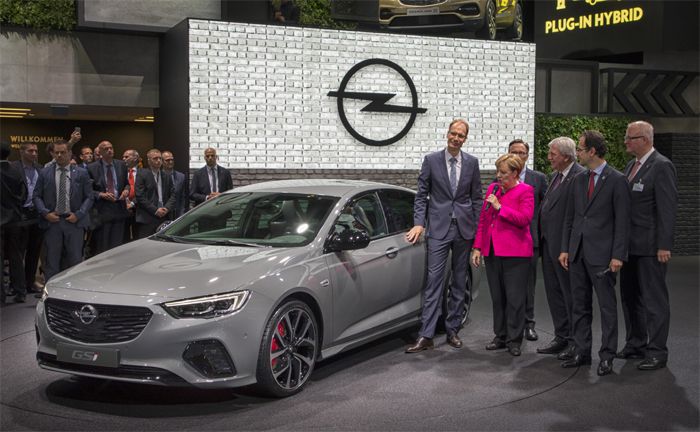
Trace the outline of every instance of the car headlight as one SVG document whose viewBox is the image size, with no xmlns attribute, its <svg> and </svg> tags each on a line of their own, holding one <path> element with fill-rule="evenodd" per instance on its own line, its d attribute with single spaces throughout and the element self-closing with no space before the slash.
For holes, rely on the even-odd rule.
<svg viewBox="0 0 700 432">
<path fill-rule="evenodd" d="M 250 292 L 246 290 L 228 293 L 163 303 L 161 306 L 171 315 L 176 318 L 213 318 L 234 313 L 243 308 L 250 296 Z"/>
</svg>

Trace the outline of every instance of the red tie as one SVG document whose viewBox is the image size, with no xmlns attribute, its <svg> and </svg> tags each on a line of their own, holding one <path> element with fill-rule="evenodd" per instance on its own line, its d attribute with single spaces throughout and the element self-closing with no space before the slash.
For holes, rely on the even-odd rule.
<svg viewBox="0 0 700 432">
<path fill-rule="evenodd" d="M 628 181 L 631 182 L 632 180 L 636 175 L 641 165 L 641 161 L 637 160 L 634 165 L 628 177 Z"/>
<path fill-rule="evenodd" d="M 134 172 L 134 168 L 129 169 L 128 181 L 130 186 L 129 196 L 128 197 L 132 202 L 135 196 L 135 188 L 134 184 L 135 184 Z"/>
<path fill-rule="evenodd" d="M 595 182 L 594 180 L 595 176 L 595 172 L 594 171 L 590 171 L 589 176 L 589 181 L 587 195 L 588 199 L 590 200 L 595 186 Z"/>
</svg>

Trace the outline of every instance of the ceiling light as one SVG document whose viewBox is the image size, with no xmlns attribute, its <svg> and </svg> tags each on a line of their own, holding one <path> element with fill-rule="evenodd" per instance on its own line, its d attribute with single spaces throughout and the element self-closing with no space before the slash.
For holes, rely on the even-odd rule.
<svg viewBox="0 0 700 432">
<path fill-rule="evenodd" d="M 0 112 L 4 111 L 23 112 L 21 111 L 27 112 L 32 110 L 28 108 L 14 108 L 0 107 Z"/>
</svg>

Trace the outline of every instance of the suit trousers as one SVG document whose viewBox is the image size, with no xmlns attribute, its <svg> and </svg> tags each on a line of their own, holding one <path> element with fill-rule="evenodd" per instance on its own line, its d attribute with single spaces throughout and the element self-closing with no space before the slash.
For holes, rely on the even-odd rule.
<svg viewBox="0 0 700 432">
<path fill-rule="evenodd" d="M 155 233 L 157 229 L 165 220 L 156 222 L 148 223 L 137 223 L 136 226 L 137 234 L 136 238 L 140 239 L 145 238 Z"/>
<path fill-rule="evenodd" d="M 85 229 L 80 227 L 61 218 L 58 222 L 50 224 L 44 234 L 44 244 L 46 252 L 46 262 L 44 266 L 46 281 L 61 271 L 73 266 L 81 262 Z"/>
<path fill-rule="evenodd" d="M 586 261 L 585 252 L 578 254 L 577 259 L 569 264 L 569 269 L 572 292 L 572 299 L 573 303 L 572 317 L 574 340 L 577 352 L 581 356 L 590 358 L 592 345 L 592 292 L 595 290 L 600 310 L 601 328 L 602 338 L 599 353 L 600 360 L 611 360 L 616 356 L 618 332 L 617 323 L 617 303 L 615 290 L 616 274 L 611 272 L 596 276 L 607 269 L 608 265 L 593 265 Z"/>
<path fill-rule="evenodd" d="M 554 328 L 555 339 L 559 341 L 568 341 L 573 345 L 572 320 L 572 298 L 569 273 L 559 264 L 558 257 L 551 256 L 545 239 L 541 241 L 542 253 L 542 265 L 545 290 Z"/>
<path fill-rule="evenodd" d="M 526 325 L 534 327 L 535 323 L 534 314 L 535 292 L 537 276 L 537 264 L 539 257 L 539 248 L 535 247 L 533 250 L 533 256 L 530 261 L 529 273 L 527 279 L 526 305 L 525 310 L 525 315 Z"/>
<path fill-rule="evenodd" d="M 26 294 L 32 287 L 35 281 L 41 251 L 42 239 L 42 230 L 38 228 L 38 214 L 34 209 L 23 208 L 22 212 L 23 221 L 13 226 L 12 229 L 7 230 L 6 249 L 10 272 L 10 278 L 11 284 L 16 292 L 20 294 Z"/>
<path fill-rule="evenodd" d="M 667 341 L 669 332 L 670 314 L 669 294 L 665 279 L 667 265 L 659 262 L 656 256 L 638 256 L 630 255 L 629 260 L 621 270 L 620 280 L 622 309 L 624 314 L 626 330 L 626 348 L 637 351 L 644 352 L 647 358 L 654 357 L 667 361 L 668 354 Z"/>
<path fill-rule="evenodd" d="M 126 223 L 126 219 L 122 216 L 125 211 L 123 207 L 124 205 L 123 201 L 118 201 L 114 203 L 107 203 L 102 205 L 99 211 L 102 222 L 93 232 L 95 247 L 94 255 L 107 251 L 124 243 L 124 235 Z M 115 217 L 113 215 L 120 215 Z"/>
<path fill-rule="evenodd" d="M 527 292 L 527 287 L 523 285 L 523 281 L 529 276 L 531 257 L 506 257 L 494 256 L 492 249 L 490 254 L 484 257 L 487 278 L 492 299 L 493 313 L 493 323 L 494 335 L 508 345 L 521 346 L 525 324 L 525 307 Z"/>
<path fill-rule="evenodd" d="M 469 240 L 462 238 L 456 223 L 452 222 L 444 239 L 427 238 L 428 259 L 428 271 L 425 289 L 423 293 L 422 324 L 420 331 L 420 336 L 430 338 L 434 337 L 438 319 L 441 314 L 445 275 L 445 269 L 450 251 L 452 252 L 451 261 L 452 274 L 449 297 L 447 303 L 448 310 L 443 315 L 445 319 L 445 328 L 448 334 L 455 334 L 459 332 L 464 310 L 464 301 L 469 290 L 468 267 L 469 252 L 473 243 L 473 239 Z"/>
</svg>

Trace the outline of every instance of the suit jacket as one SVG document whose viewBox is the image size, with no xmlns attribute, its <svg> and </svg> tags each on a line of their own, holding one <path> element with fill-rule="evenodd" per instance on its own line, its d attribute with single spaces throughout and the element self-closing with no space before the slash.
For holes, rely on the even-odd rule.
<svg viewBox="0 0 700 432">
<path fill-rule="evenodd" d="M 210 187 L 207 166 L 205 166 L 196 171 L 193 176 L 190 189 L 190 198 L 195 204 L 195 206 L 205 201 L 207 196 L 212 192 Z M 223 192 L 233 188 L 232 178 L 230 172 L 226 169 L 218 165 L 217 166 L 218 191 Z"/>
<path fill-rule="evenodd" d="M 186 208 L 188 201 L 186 191 L 186 187 L 185 174 L 178 171 L 173 170 L 172 174 L 174 181 L 174 192 L 176 200 L 175 205 L 175 210 L 173 215 L 173 219 L 177 218 L 186 212 Z"/>
<path fill-rule="evenodd" d="M 158 208 L 158 192 L 156 182 L 151 170 L 148 167 L 137 171 L 135 182 L 136 192 L 135 196 L 136 206 L 136 213 L 135 218 L 136 222 L 145 224 L 156 223 L 172 219 L 175 208 L 175 199 L 174 186 L 171 177 L 160 170 L 159 173 L 161 183 L 163 207 L 167 208 L 168 212 L 164 217 L 160 218 L 155 215 Z"/>
<path fill-rule="evenodd" d="M 571 187 L 571 196 L 568 201 L 567 210 L 563 226 L 561 252 L 569 252 L 569 262 L 575 261 L 582 247 L 587 261 L 594 265 L 608 265 L 612 258 L 627 262 L 628 253 L 629 231 L 630 194 L 627 180 L 623 174 L 613 168 L 608 164 L 604 168 L 594 189 L 590 201 L 587 197 L 589 177 L 589 171 L 585 171 L 574 178 Z"/>
<path fill-rule="evenodd" d="M 493 245 L 494 255 L 504 257 L 533 257 L 533 242 L 530 232 L 530 224 L 533 218 L 534 210 L 534 188 L 524 183 L 520 183 L 505 193 L 500 189 L 496 194 L 502 207 L 498 211 L 491 206 L 486 210 L 488 202 L 484 201 L 480 216 L 476 237 L 473 247 L 481 250 L 482 255 L 489 256 L 491 243 Z M 491 194 L 497 183 L 492 183 L 487 190 L 487 196 Z"/>
<path fill-rule="evenodd" d="M 539 233 L 542 240 L 545 240 L 551 257 L 558 257 L 561 251 L 562 237 L 562 228 L 567 209 L 568 199 L 571 195 L 571 190 L 572 180 L 578 175 L 586 170 L 579 164 L 574 162 L 568 174 L 560 183 L 555 190 L 550 190 L 552 183 L 556 176 L 561 174 L 555 173 L 551 176 L 548 189 L 541 204 L 539 215 Z"/>
<path fill-rule="evenodd" d="M 88 171 L 93 182 L 93 186 L 95 207 L 102 217 L 106 216 L 109 219 L 124 217 L 128 216 L 125 203 L 117 201 L 118 206 L 111 202 L 103 200 L 99 198 L 99 193 L 107 191 L 106 184 L 104 164 L 102 160 L 98 160 L 88 165 Z M 118 196 L 124 190 L 128 190 L 129 186 L 126 165 L 122 160 L 114 159 L 112 161 L 116 174 L 116 182 L 115 186 Z M 116 211 L 118 214 L 111 214 Z M 111 213 L 108 215 L 103 213 Z"/>
<path fill-rule="evenodd" d="M 92 189 L 92 182 L 88 174 L 84 169 L 69 164 L 68 169 L 68 174 L 70 183 L 69 200 L 70 212 L 74 213 L 78 219 L 76 226 L 82 228 L 87 228 L 90 224 L 89 212 L 93 205 L 93 201 L 94 195 Z M 48 213 L 56 211 L 57 202 L 56 198 L 58 186 L 55 178 L 57 163 L 43 169 L 40 173 L 33 195 L 33 202 L 36 209 L 40 216 L 39 221 L 39 226 L 44 229 L 49 227 L 50 223 L 43 217 Z"/>
<path fill-rule="evenodd" d="M 453 217 L 457 219 L 457 225 L 462 237 L 468 240 L 474 239 L 482 203 L 481 183 L 478 159 L 464 152 L 460 152 L 461 158 L 461 170 L 457 185 L 457 189 L 454 196 L 450 187 L 449 176 L 445 159 L 446 149 L 426 155 L 424 159 L 418 179 L 418 189 L 414 203 L 414 225 L 427 227 L 427 236 L 438 239 L 442 239 L 446 236 Z"/>
<path fill-rule="evenodd" d="M 21 174 L 21 181 L 27 194 L 29 190 L 27 183 L 23 166 L 21 160 L 11 161 L 10 165 Z M 37 177 L 43 168 L 39 163 L 33 163 L 33 167 L 37 171 Z M 25 194 L 25 200 L 30 197 Z M 22 206 L 25 205 L 23 201 Z"/>
<path fill-rule="evenodd" d="M 524 182 L 534 188 L 534 215 L 538 215 L 540 210 L 541 202 L 544 198 L 547 187 L 547 179 L 544 173 L 534 170 L 526 169 Z M 531 219 L 530 232 L 533 242 L 533 247 L 539 248 L 539 230 L 537 218 L 536 216 Z"/>
<path fill-rule="evenodd" d="M 655 150 L 649 157 L 629 183 L 631 198 L 631 209 L 630 254 L 640 256 L 656 256 L 658 249 L 671 250 L 673 245 L 673 237 L 678 199 L 676 168 L 670 160 Z M 625 169 L 625 176 L 629 175 L 635 162 L 633 158 Z"/>
<path fill-rule="evenodd" d="M 0 161 L 1 190 L 0 194 L 1 210 L 1 225 L 4 226 L 9 223 L 16 222 L 21 219 L 21 210 L 27 198 L 27 194 L 26 179 L 23 172 L 20 172 L 15 165 L 5 160 Z"/>
</svg>

